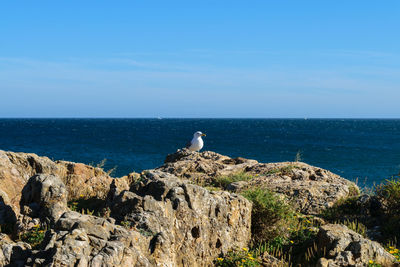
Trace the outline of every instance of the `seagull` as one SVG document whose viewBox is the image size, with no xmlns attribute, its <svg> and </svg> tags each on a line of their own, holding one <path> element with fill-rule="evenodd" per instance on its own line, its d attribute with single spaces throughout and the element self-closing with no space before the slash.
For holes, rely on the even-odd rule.
<svg viewBox="0 0 400 267">
<path fill-rule="evenodd" d="M 191 151 L 198 151 L 202 149 L 204 144 L 202 138 L 202 136 L 206 136 L 207 135 L 199 131 L 198 131 L 194 133 L 193 138 L 190 142 L 187 143 L 186 148 L 190 150 Z"/>
</svg>

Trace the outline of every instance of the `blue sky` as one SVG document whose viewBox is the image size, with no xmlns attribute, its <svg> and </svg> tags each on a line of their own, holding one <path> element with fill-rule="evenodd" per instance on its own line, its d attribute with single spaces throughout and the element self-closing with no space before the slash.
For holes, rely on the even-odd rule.
<svg viewBox="0 0 400 267">
<path fill-rule="evenodd" d="M 187 1 L 3 1 L 0 8 L 0 117 L 264 117 L 315 117 L 400 118 L 400 1 Z"/>
</svg>

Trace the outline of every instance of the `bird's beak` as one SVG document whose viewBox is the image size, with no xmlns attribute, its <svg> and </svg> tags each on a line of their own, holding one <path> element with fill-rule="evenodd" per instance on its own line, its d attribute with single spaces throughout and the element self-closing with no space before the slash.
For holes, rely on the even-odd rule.
<svg viewBox="0 0 400 267">
<path fill-rule="evenodd" d="M 203 133 L 202 136 L 206 136 L 207 135 Z"/>
</svg>

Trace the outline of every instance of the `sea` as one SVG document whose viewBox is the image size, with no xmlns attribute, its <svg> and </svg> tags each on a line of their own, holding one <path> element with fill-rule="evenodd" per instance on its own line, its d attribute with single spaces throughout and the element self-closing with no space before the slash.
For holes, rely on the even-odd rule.
<svg viewBox="0 0 400 267">
<path fill-rule="evenodd" d="M 207 135 L 204 139 L 204 150 L 209 150 L 232 157 L 241 157 L 253 159 L 266 163 L 299 160 L 331 171 L 343 177 L 356 182 L 362 187 L 370 187 L 398 174 L 400 170 L 400 119 L 168 119 L 157 118 L 153 119 L 0 119 L 0 150 L 35 153 L 56 160 L 64 160 L 89 164 L 96 166 L 103 161 L 105 170 L 114 169 L 113 176 L 120 177 L 134 171 L 139 172 L 162 165 L 167 154 L 173 153 L 178 149 L 184 147 L 195 131 L 201 131 Z"/>
</svg>

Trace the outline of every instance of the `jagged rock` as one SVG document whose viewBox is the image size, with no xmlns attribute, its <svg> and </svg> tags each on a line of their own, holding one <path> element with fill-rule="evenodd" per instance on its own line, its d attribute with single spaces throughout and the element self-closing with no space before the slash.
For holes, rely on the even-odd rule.
<svg viewBox="0 0 400 267">
<path fill-rule="evenodd" d="M 0 266 L 24 266 L 25 261 L 27 257 L 31 254 L 31 247 L 29 244 L 22 242 L 13 242 L 8 236 L 4 234 L 0 234 Z"/>
<path fill-rule="evenodd" d="M 317 266 L 325 266 L 329 267 L 338 266 L 367 266 L 369 261 L 372 260 L 376 263 L 380 264 L 383 266 L 399 266 L 394 256 L 387 252 L 379 243 L 366 239 L 359 234 L 347 228 L 346 226 L 337 224 L 326 224 L 328 225 L 321 226 L 317 236 L 318 247 L 320 251 L 325 251 L 325 256 L 320 259 Z"/>
<path fill-rule="evenodd" d="M 245 169 L 258 163 L 257 161 L 240 158 L 234 159 L 211 151 L 197 152 L 192 152 L 186 149 L 178 150 L 176 153 L 168 155 L 165 161 L 165 164 L 156 169 L 176 175 L 177 177 L 189 179 L 200 183 L 212 181 L 214 177 L 244 171 Z"/>
<path fill-rule="evenodd" d="M 56 222 L 63 213 L 68 210 L 67 204 L 68 194 L 67 190 L 63 182 L 55 175 L 40 174 L 31 177 L 22 191 L 21 206 L 27 206 L 25 210 L 29 210 L 29 215 L 32 217 L 40 217 L 49 219 L 52 223 Z"/>
<path fill-rule="evenodd" d="M 158 168 L 159 170 L 171 173 L 181 178 L 189 179 L 199 184 L 206 184 L 212 182 L 217 176 L 234 174 L 241 172 L 246 172 L 254 176 L 252 180 L 233 183 L 226 188 L 235 192 L 239 192 L 248 188 L 257 187 L 267 188 L 274 192 L 285 195 L 290 200 L 295 203 L 298 210 L 305 214 L 318 214 L 324 209 L 331 206 L 338 200 L 353 194 L 359 189 L 355 184 L 345 179 L 326 170 L 303 163 L 297 162 L 269 163 L 270 164 L 259 163 L 254 160 L 249 160 L 242 158 L 233 159 L 213 152 L 207 151 L 199 153 L 186 150 L 178 150 L 175 154 L 168 155 L 164 165 Z"/>
<path fill-rule="evenodd" d="M 43 251 L 34 253 L 27 261 L 29 263 L 35 263 L 41 266 L 106 266 L 152 266 L 146 256 L 142 251 L 147 252 L 148 241 L 135 231 L 130 231 L 125 229 L 121 226 L 116 225 L 111 221 L 106 219 L 70 211 L 63 214 L 52 231 L 48 231 L 43 245 L 45 248 Z"/>
<path fill-rule="evenodd" d="M 114 198 L 113 215 L 119 220 L 124 220 L 140 231 L 143 235 L 151 236 L 150 248 L 152 257 L 157 264 L 164 266 L 209 266 L 218 255 L 236 247 L 246 247 L 250 239 L 251 203 L 241 196 L 222 191 L 218 192 L 210 192 L 203 188 L 180 179 L 173 175 L 157 170 L 151 170 L 146 172 L 140 183 L 137 183 L 132 192 L 126 191 Z"/>
<path fill-rule="evenodd" d="M 0 150 L 0 189 L 2 190 L 1 197 L 6 196 L 10 202 L 6 204 L 10 206 L 17 217 L 20 212 L 20 208 L 19 204 L 22 190 L 29 178 L 39 173 L 56 175 L 61 179 L 66 186 L 68 191 L 69 200 L 77 199 L 82 195 L 88 198 L 94 198 L 105 199 L 109 191 L 111 182 L 115 180 L 100 168 L 90 166 L 80 163 L 76 163 L 64 161 L 53 161 L 46 157 L 42 157 L 29 153 L 20 153 L 8 152 Z M 130 180 L 134 178 L 135 174 L 118 179 L 115 186 L 122 188 L 129 188 Z"/>
</svg>

